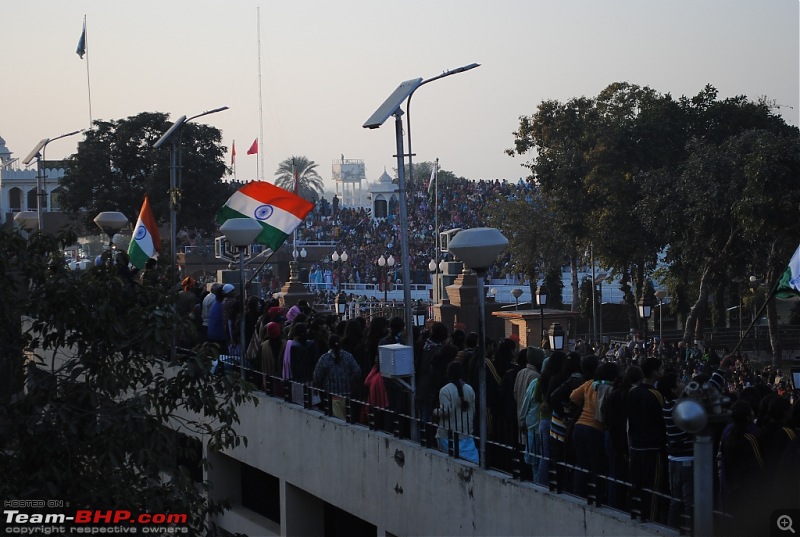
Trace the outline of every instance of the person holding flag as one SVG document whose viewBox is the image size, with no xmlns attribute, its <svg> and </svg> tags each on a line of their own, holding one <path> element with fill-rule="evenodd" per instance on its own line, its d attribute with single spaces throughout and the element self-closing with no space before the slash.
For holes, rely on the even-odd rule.
<svg viewBox="0 0 800 537">
<path fill-rule="evenodd" d="M 144 268 L 149 259 L 156 257 L 160 249 L 160 238 L 158 228 L 149 203 L 148 197 L 145 196 L 136 225 L 135 229 L 128 248 L 128 255 L 130 259 L 130 263 L 140 270 Z"/>
</svg>

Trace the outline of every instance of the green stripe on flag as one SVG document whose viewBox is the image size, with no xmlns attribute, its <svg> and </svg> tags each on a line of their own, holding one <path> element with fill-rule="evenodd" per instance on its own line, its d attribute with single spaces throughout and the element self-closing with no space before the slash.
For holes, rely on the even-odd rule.
<svg viewBox="0 0 800 537">
<path fill-rule="evenodd" d="M 255 242 L 269 246 L 274 252 L 281 246 L 288 236 L 288 234 L 279 229 L 250 217 L 243 214 L 227 206 L 223 206 L 217 214 L 216 219 L 217 223 L 221 224 L 232 218 L 250 218 L 259 223 L 262 227 L 262 232 L 256 237 Z"/>
<path fill-rule="evenodd" d="M 781 276 L 777 287 L 774 294 L 776 298 L 786 299 L 800 296 L 800 247 L 798 247 L 791 259 L 787 267 Z"/>
<path fill-rule="evenodd" d="M 147 253 L 143 251 L 138 242 L 134 240 L 131 243 L 128 250 L 129 260 L 132 265 L 140 269 L 140 270 L 144 268 L 147 261 L 150 257 Z"/>
</svg>

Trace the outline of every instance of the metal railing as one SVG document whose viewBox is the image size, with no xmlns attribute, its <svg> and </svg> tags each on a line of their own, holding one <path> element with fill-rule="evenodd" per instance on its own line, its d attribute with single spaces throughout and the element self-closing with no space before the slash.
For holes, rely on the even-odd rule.
<svg viewBox="0 0 800 537">
<path fill-rule="evenodd" d="M 534 453 L 536 463 L 532 465 L 525 461 L 526 450 L 522 444 L 510 445 L 488 440 L 486 453 L 488 469 L 502 473 L 520 481 L 525 481 L 559 495 L 564 494 L 584 500 L 587 504 L 626 513 L 633 519 L 667 526 L 667 515 L 670 503 L 681 501 L 664 490 L 654 490 L 644 487 L 636 487 L 630 482 L 608 475 L 596 474 L 569 461 Z M 346 423 L 390 434 L 396 438 L 419 442 L 421 447 L 440 450 L 435 436 L 440 425 L 413 417 L 403 412 L 372 406 L 358 398 L 333 394 L 312 386 L 273 376 L 265 376 L 257 370 L 245 368 L 245 376 L 266 395 L 328 416 L 342 418 Z M 477 446 L 479 438 L 447 430 L 449 456 L 463 460 L 459 448 L 461 439 L 472 439 Z M 586 492 L 584 496 L 576 496 L 573 491 L 573 483 L 576 474 L 585 474 Z M 534 467 L 543 461 L 548 461 L 548 471 L 543 484 L 534 481 Z M 683 514 L 676 528 L 682 534 L 692 534 L 692 520 Z M 223 361 L 229 365 L 228 372 L 239 371 L 238 358 L 226 357 Z M 719 524 L 730 515 L 715 510 L 714 515 Z M 659 506 L 659 510 L 651 515 L 645 503 Z M 610 492 L 616 486 L 615 493 Z"/>
</svg>

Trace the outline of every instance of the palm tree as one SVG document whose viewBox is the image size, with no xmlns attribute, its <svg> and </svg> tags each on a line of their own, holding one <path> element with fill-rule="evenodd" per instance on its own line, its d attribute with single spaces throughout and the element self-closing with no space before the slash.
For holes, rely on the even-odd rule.
<svg viewBox="0 0 800 537">
<path fill-rule="evenodd" d="M 275 174 L 275 185 L 290 191 L 294 191 L 294 177 L 293 173 L 296 169 L 299 183 L 298 195 L 303 198 L 314 203 L 318 201 L 323 192 L 323 181 L 316 169 L 318 165 L 313 161 L 304 156 L 292 156 L 279 164 Z"/>
</svg>

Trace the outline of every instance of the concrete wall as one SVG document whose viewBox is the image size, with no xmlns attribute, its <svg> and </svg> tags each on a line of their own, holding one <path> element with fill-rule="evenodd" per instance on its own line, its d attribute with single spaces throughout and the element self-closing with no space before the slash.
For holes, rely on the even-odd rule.
<svg viewBox="0 0 800 537">
<path fill-rule="evenodd" d="M 532 484 L 519 482 L 499 473 L 481 470 L 473 464 L 449 458 L 446 454 L 333 418 L 277 400 L 265 397 L 258 406 L 239 409 L 242 425 L 239 431 L 248 438 L 248 444 L 216 458 L 208 477 L 215 483 L 214 496 L 227 495 L 234 503 L 234 511 L 218 521 L 227 530 L 248 532 L 252 535 L 276 535 L 276 526 L 265 523 L 263 528 L 254 533 L 254 522 L 263 517 L 248 515 L 249 511 L 238 505 L 237 483 L 239 472 L 230 466 L 240 461 L 279 478 L 281 482 L 281 535 L 321 535 L 323 500 L 376 526 L 380 535 L 593 535 L 676 535 L 664 527 L 631 521 L 628 515 L 605 509 L 597 509 L 571 497 L 553 494 Z"/>
</svg>

